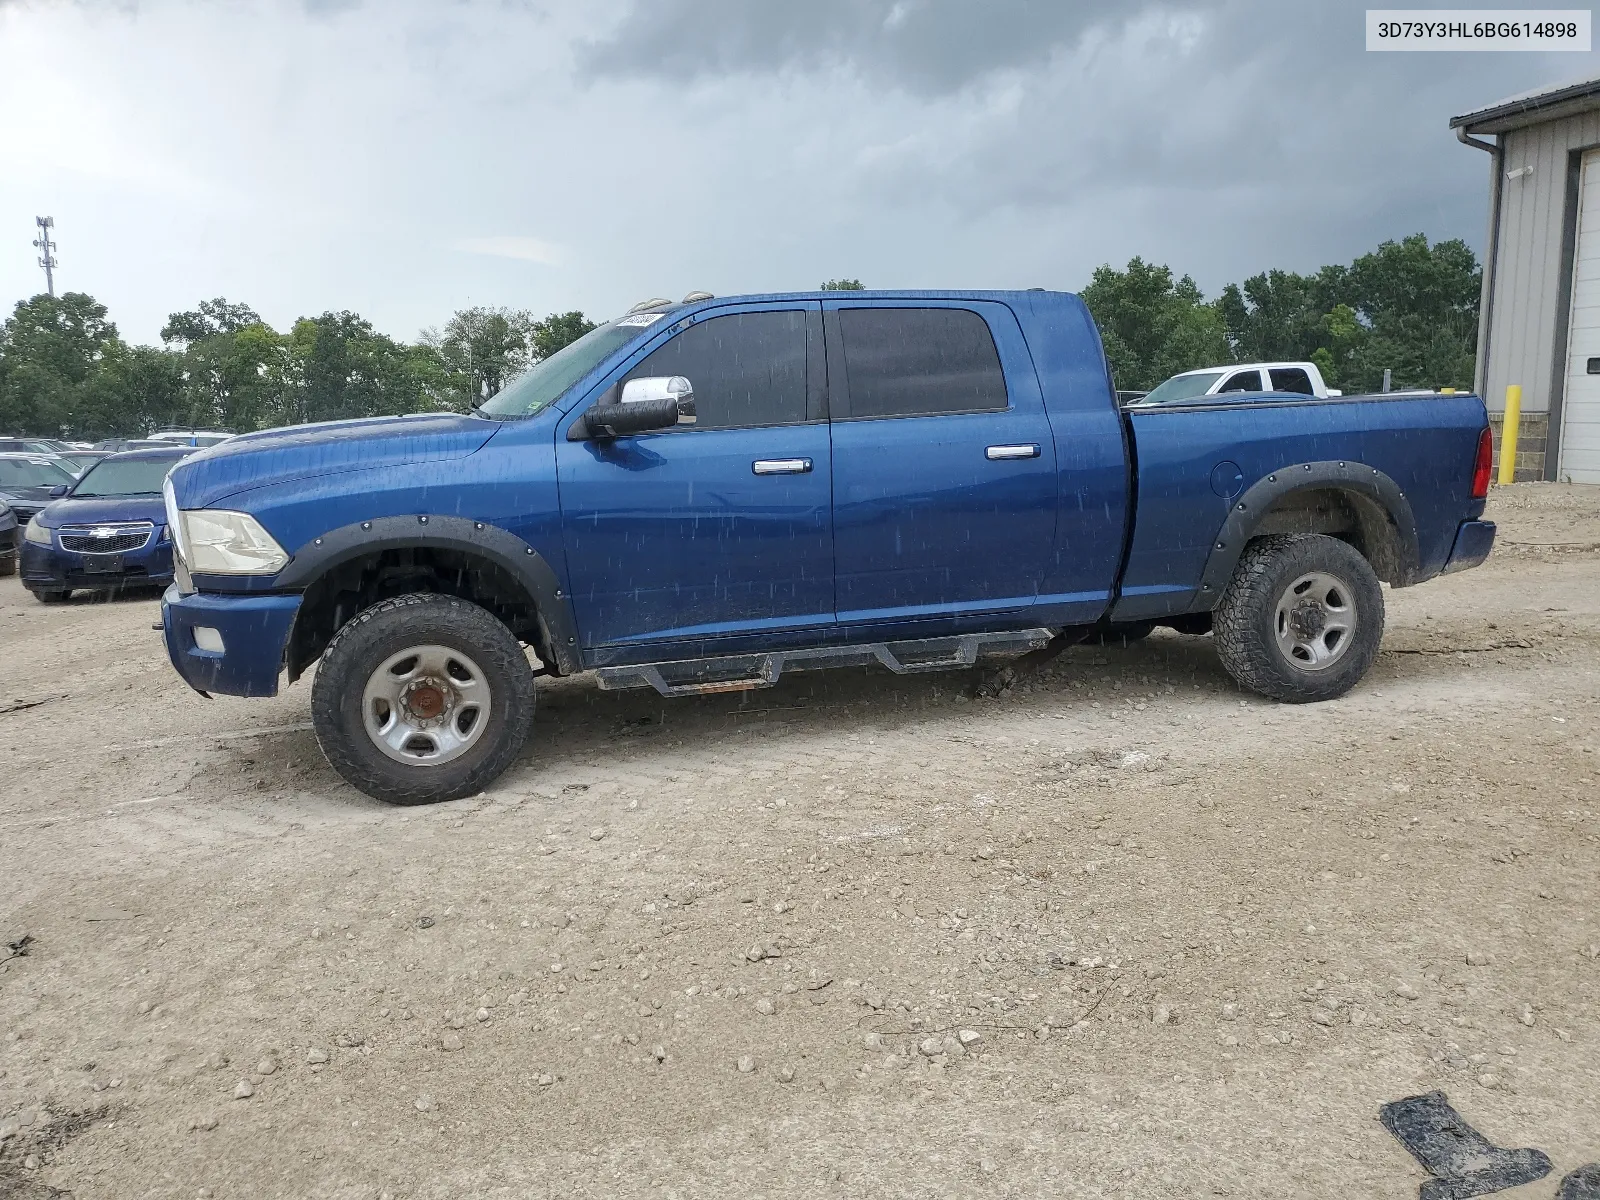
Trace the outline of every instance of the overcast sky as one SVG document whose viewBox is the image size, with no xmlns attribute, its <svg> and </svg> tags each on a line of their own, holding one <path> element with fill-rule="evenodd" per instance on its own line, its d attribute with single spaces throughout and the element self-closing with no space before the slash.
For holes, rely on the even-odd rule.
<svg viewBox="0 0 1600 1200">
<path fill-rule="evenodd" d="M 876 287 L 1081 287 L 1095 266 L 1139 254 L 1193 274 L 1206 293 L 1270 266 L 1309 270 L 1412 232 L 1484 241 L 1488 157 L 1455 141 L 1448 117 L 1524 89 L 1600 72 L 1589 54 L 1370 54 L 1364 51 L 1364 3 L 1238 0 L 1121 4 L 1064 0 L 651 0 L 562 4 L 525 0 L 0 0 L 0 309 L 44 289 L 31 241 L 36 213 L 56 217 L 60 290 L 86 290 L 108 305 L 125 337 L 154 342 L 167 313 L 218 295 L 251 305 L 281 329 L 297 316 L 350 308 L 401 339 L 474 304 L 612 315 L 642 297 L 812 288 L 831 276 L 855 276 Z"/>
</svg>

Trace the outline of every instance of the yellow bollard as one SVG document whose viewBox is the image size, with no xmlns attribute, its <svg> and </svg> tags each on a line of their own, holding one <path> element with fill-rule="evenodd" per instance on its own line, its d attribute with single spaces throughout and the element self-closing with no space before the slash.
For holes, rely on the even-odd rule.
<svg viewBox="0 0 1600 1200">
<path fill-rule="evenodd" d="M 1521 385 L 1508 385 L 1506 393 L 1506 399 L 1502 431 L 1498 483 L 1503 486 L 1514 482 L 1520 415 Z"/>
</svg>

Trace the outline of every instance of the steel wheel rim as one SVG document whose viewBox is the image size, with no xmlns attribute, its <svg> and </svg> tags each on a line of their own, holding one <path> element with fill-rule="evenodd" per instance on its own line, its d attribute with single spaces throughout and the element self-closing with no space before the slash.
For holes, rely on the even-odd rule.
<svg viewBox="0 0 1600 1200">
<path fill-rule="evenodd" d="M 492 693 L 484 672 L 470 656 L 452 647 L 430 644 L 409 647 L 391 655 L 370 674 L 362 693 L 363 726 L 375 746 L 390 759 L 411 766 L 434 766 L 453 761 L 469 751 L 481 737 L 491 714 Z"/>
<path fill-rule="evenodd" d="M 1295 579 L 1281 594 L 1274 614 L 1274 629 L 1277 648 L 1286 661 L 1298 670 L 1316 672 L 1330 668 L 1343 658 L 1353 642 L 1358 620 L 1352 590 L 1344 581 L 1326 572 L 1309 572 Z"/>
</svg>

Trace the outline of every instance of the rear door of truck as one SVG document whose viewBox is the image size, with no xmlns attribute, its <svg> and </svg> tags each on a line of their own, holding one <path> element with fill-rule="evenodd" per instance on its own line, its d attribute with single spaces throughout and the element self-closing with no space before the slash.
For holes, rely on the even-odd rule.
<svg viewBox="0 0 1600 1200">
<path fill-rule="evenodd" d="M 1011 309 L 993 301 L 871 299 L 824 301 L 832 440 L 836 613 L 841 624 L 953 617 L 1033 606 L 1054 545 L 1058 508 L 1055 446 L 1027 345 Z"/>
</svg>

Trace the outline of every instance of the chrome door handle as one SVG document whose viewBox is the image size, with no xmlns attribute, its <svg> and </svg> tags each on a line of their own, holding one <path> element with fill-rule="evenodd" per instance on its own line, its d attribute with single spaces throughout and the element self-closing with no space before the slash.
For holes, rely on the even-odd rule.
<svg viewBox="0 0 1600 1200">
<path fill-rule="evenodd" d="M 812 472 L 812 463 L 811 458 L 784 458 L 776 459 L 755 460 L 752 465 L 753 474 L 760 475 L 799 474 Z"/>
<path fill-rule="evenodd" d="M 1040 445 L 1036 444 L 991 445 L 986 448 L 985 455 L 988 460 L 1008 460 L 1032 458 L 1040 457 L 1041 450 Z"/>
</svg>

